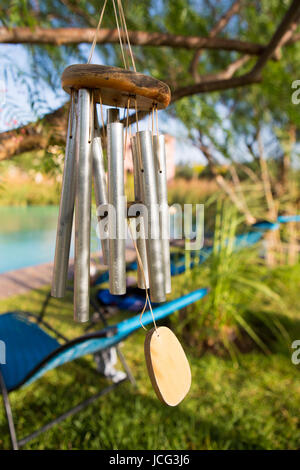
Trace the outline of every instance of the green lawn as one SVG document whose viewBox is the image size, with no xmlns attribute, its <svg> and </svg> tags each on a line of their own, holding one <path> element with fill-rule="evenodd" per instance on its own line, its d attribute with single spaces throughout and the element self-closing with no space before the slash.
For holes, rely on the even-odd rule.
<svg viewBox="0 0 300 470">
<path fill-rule="evenodd" d="M 134 373 L 138 386 L 135 390 L 129 382 L 123 384 L 112 393 L 103 397 L 85 410 L 53 428 L 27 445 L 27 449 L 231 449 L 299 449 L 300 435 L 300 381 L 299 368 L 291 363 L 290 354 L 285 351 L 266 356 L 257 351 L 241 355 L 238 368 L 231 360 L 207 354 L 197 358 L 188 350 L 193 379 L 191 391 L 183 403 L 176 408 L 168 408 L 157 400 L 147 375 L 143 352 L 144 331 L 140 330 L 122 344 L 122 349 Z M 104 386 L 107 382 L 90 370 L 93 364 L 90 357 L 61 367 L 48 373 L 33 384 L 11 395 L 14 414 L 16 418 L 18 436 L 22 437 Z M 72 338 L 83 331 L 81 326 L 74 324 L 72 317 L 72 295 L 62 300 L 52 299 L 47 312 L 47 321 Z M 37 313 L 48 289 L 41 289 L 22 296 L 15 297 L 0 302 L 0 312 L 20 308 Z M 0 408 L 0 449 L 8 449 L 10 444 L 3 408 Z"/>
</svg>

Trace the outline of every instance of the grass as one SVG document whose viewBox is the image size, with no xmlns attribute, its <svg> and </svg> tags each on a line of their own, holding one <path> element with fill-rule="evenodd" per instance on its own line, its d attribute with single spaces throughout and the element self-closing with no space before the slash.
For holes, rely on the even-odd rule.
<svg viewBox="0 0 300 470">
<path fill-rule="evenodd" d="M 47 162 L 51 162 L 54 166 L 55 158 L 50 156 L 46 157 L 44 151 L 39 151 L 35 152 L 28 152 L 18 156 L 14 159 L 6 160 L 0 162 L 0 171 L 1 175 L 0 184 L 0 206 L 19 206 L 42 205 L 55 205 L 59 204 L 61 183 L 61 174 L 59 171 L 45 172 L 45 166 Z"/>
<path fill-rule="evenodd" d="M 168 183 L 168 196 L 169 204 L 171 205 L 175 203 L 180 204 L 185 204 L 192 203 L 190 204 L 202 203 L 206 202 L 209 197 L 214 194 L 219 190 L 217 183 L 215 181 L 202 178 L 203 179 L 194 178 L 188 181 L 182 178 L 177 178 Z"/>
<path fill-rule="evenodd" d="M 136 390 L 127 382 L 79 414 L 56 426 L 27 445 L 26 449 L 206 449 L 295 449 L 299 447 L 300 433 L 299 409 L 300 405 L 300 379 L 297 367 L 291 363 L 290 353 L 285 350 L 266 355 L 257 350 L 241 355 L 238 366 L 228 357 L 220 357 L 207 353 L 199 358 L 194 356 L 192 349 L 186 348 L 191 365 L 193 379 L 191 391 L 182 404 L 176 408 L 167 408 L 156 399 L 147 375 L 143 352 L 144 331 L 140 330 L 124 342 L 122 349 L 134 373 L 138 386 Z M 107 382 L 90 370 L 93 364 L 90 357 L 63 366 L 50 372 L 30 386 L 11 394 L 11 398 L 19 436 L 24 436 L 104 386 Z M 72 319 L 72 295 L 63 300 L 52 299 L 47 311 L 47 320 L 70 338 L 82 333 L 82 326 L 75 324 Z M 0 312 L 21 308 L 37 313 L 47 292 L 47 288 L 0 301 Z M 0 409 L 0 449 L 8 449 L 10 444 L 3 409 Z M 295 279 L 296 274 L 290 275 L 287 269 L 282 273 L 278 270 L 271 275 L 278 286 L 287 279 Z M 297 308 L 288 311 L 290 321 L 297 321 Z M 177 293 L 176 284 L 183 283 L 179 276 L 176 280 L 174 289 Z M 200 301 L 198 305 L 200 316 L 203 305 Z M 297 274 L 299 280 L 299 267 L 295 267 Z M 175 320 L 172 327 L 177 333 Z M 203 279 L 199 280 L 199 284 L 203 285 Z M 297 297 L 297 288 L 293 292 Z"/>
<path fill-rule="evenodd" d="M 0 206 L 37 206 L 58 205 L 60 196 L 60 188 L 58 184 L 53 183 L 41 185 L 32 181 L 29 181 L 15 180 L 11 185 L 9 181 L 2 183 L 0 190 Z"/>
</svg>

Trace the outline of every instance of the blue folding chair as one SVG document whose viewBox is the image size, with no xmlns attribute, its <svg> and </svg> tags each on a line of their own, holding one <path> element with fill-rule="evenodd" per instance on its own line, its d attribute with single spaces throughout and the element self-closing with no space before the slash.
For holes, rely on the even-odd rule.
<svg viewBox="0 0 300 470">
<path fill-rule="evenodd" d="M 92 295 L 90 300 L 95 312 L 90 323 L 87 328 L 89 329 L 100 320 L 103 321 L 109 311 L 115 307 L 120 310 L 135 312 L 140 311 L 143 307 L 145 303 L 145 295 L 144 291 L 136 287 L 128 287 L 125 295 L 114 295 L 110 293 L 108 288 L 100 288 Z M 259 225 L 255 231 L 236 236 L 234 242 L 234 247 L 236 250 L 254 245 L 263 237 L 263 231 Z M 174 276 L 184 273 L 186 269 L 186 263 L 184 253 L 171 254 L 171 275 Z M 203 247 L 201 251 L 191 252 L 190 270 L 197 265 L 202 264 L 210 255 L 212 251 L 212 247 Z M 94 283 L 97 286 L 108 281 L 108 272 L 104 272 L 98 276 Z M 133 270 L 137 269 L 137 264 L 133 262 L 128 265 L 128 270 Z"/>
<path fill-rule="evenodd" d="M 13 450 L 18 449 L 37 436 L 68 417 L 78 412 L 128 379 L 135 383 L 129 368 L 123 356 L 118 354 L 126 373 L 114 369 L 113 365 L 105 360 L 105 355 L 109 354 L 119 343 L 141 327 L 139 315 L 132 317 L 112 326 L 108 326 L 99 331 L 89 333 L 69 341 L 45 322 L 34 315 L 27 312 L 11 312 L 0 315 L 0 339 L 6 347 L 6 363 L 0 365 L 0 388 L 2 393 Z M 87 355 L 93 354 L 97 363 L 99 371 L 112 380 L 112 384 L 51 421 L 31 434 L 19 440 L 17 438 L 9 397 L 9 393 L 34 382 L 48 371 L 69 362 Z M 203 288 L 195 291 L 182 297 L 159 306 L 152 310 L 157 321 L 203 298 L 207 293 L 207 289 Z M 143 324 L 146 325 L 152 322 L 151 312 L 146 312 L 143 317 Z M 59 343 L 57 339 L 45 330 L 48 330 L 64 341 L 64 344 Z"/>
</svg>

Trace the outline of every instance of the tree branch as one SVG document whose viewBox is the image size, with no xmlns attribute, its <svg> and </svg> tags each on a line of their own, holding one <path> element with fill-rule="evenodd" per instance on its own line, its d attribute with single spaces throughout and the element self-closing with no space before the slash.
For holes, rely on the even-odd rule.
<svg viewBox="0 0 300 470">
<path fill-rule="evenodd" d="M 132 45 L 145 46 L 166 46 L 174 48 L 197 49 L 210 49 L 234 51 L 251 55 L 259 55 L 263 53 L 265 49 L 264 45 L 239 40 L 216 37 L 213 38 L 205 37 L 174 35 L 166 33 L 137 31 L 128 31 L 129 38 Z M 0 27 L 0 43 L 15 44 L 36 44 L 43 45 L 50 44 L 59 46 L 64 45 L 87 43 L 92 43 L 95 32 L 95 28 L 55 28 L 47 29 L 38 27 L 34 29 L 23 27 L 18 27 L 9 29 L 5 27 Z M 117 29 L 102 29 L 98 32 L 97 41 L 98 44 L 115 44 L 119 43 L 118 33 Z"/>
<path fill-rule="evenodd" d="M 296 33 L 294 34 L 293 34 L 289 40 L 288 40 L 286 44 L 289 45 L 294 44 L 294 43 L 299 41 L 300 39 L 300 33 Z"/>
<path fill-rule="evenodd" d="M 248 73 L 238 77 L 233 77 L 229 79 L 214 80 L 209 82 L 203 81 L 203 82 L 176 89 L 172 94 L 172 102 L 176 101 L 184 97 L 190 96 L 196 94 L 225 90 L 249 85 L 250 84 L 259 83 L 262 79 L 259 77 L 255 77 L 252 73 Z"/>
<path fill-rule="evenodd" d="M 200 75 L 198 81 L 197 79 L 197 83 L 204 83 L 221 80 L 228 79 L 232 77 L 236 71 L 240 69 L 250 58 L 250 56 L 246 55 L 229 64 L 227 68 L 219 72 L 217 72 L 213 74 L 206 74 L 201 76 Z"/>
<path fill-rule="evenodd" d="M 0 148 L 0 160 L 8 159 L 16 155 L 35 149 L 45 149 L 50 142 L 53 141 L 63 144 L 65 142 L 65 138 L 67 118 L 67 113 L 68 105 L 65 105 L 46 115 L 40 120 L 34 123 L 31 123 L 20 128 L 1 133 Z"/>
<path fill-rule="evenodd" d="M 198 83 L 177 89 L 172 95 L 172 101 L 175 101 L 181 98 L 201 93 L 224 90 L 244 86 L 251 84 L 258 83 L 262 80 L 261 73 L 268 60 L 273 57 L 277 50 L 285 44 L 290 38 L 287 32 L 294 29 L 295 22 L 299 21 L 300 11 L 300 0 L 294 0 L 269 43 L 262 54 L 258 59 L 251 71 L 239 77 L 234 77 L 227 79 L 215 80 L 206 82 Z"/>
<path fill-rule="evenodd" d="M 281 59 L 282 54 L 281 53 L 281 48 L 283 45 L 287 45 L 292 44 L 297 41 L 297 36 L 299 40 L 300 39 L 300 35 L 298 35 L 294 34 L 299 24 L 300 18 L 300 14 L 299 12 L 294 21 L 284 35 L 283 35 L 281 44 L 279 44 L 274 53 L 278 59 Z"/>
<path fill-rule="evenodd" d="M 172 94 L 172 102 L 191 95 L 215 91 L 220 91 L 258 83 L 262 80 L 261 72 L 266 63 L 283 44 L 293 42 L 295 37 L 286 32 L 295 30 L 295 23 L 299 19 L 300 11 L 300 0 L 294 0 L 285 16 L 272 38 L 269 45 L 265 48 L 261 46 L 252 44 L 258 53 L 257 47 L 262 54 L 251 71 L 241 76 L 226 78 L 233 74 L 248 58 L 243 57 L 229 65 L 225 71 L 201 77 L 201 82 L 191 85 L 175 89 Z M 35 148 L 44 148 L 54 136 L 59 142 L 63 142 L 65 133 L 66 121 L 66 105 L 43 117 L 43 124 L 49 127 L 52 132 L 44 132 L 40 130 L 39 122 L 27 125 L 15 130 L 2 133 L 0 145 L 0 160 L 2 160 Z M 195 48 L 199 47 L 199 42 L 203 42 L 200 47 L 215 48 L 217 44 L 227 45 L 232 43 L 245 45 L 250 43 L 219 38 L 196 38 L 156 33 L 132 32 L 130 34 L 135 36 L 135 44 L 146 45 L 168 45 L 174 47 L 180 47 Z M 37 35 L 42 44 L 49 43 L 49 38 L 45 37 L 45 31 L 49 33 L 54 44 L 58 44 L 62 38 L 56 35 L 58 30 L 45 30 L 39 28 L 33 31 L 27 28 L 16 28 L 12 30 L 5 28 L 0 28 L 0 42 L 11 42 L 12 37 L 15 43 L 23 42 L 32 43 L 33 36 Z M 89 42 L 91 42 L 95 29 L 62 28 L 64 36 L 67 31 L 71 32 L 89 31 Z M 101 30 L 102 42 L 113 42 L 111 34 L 118 34 L 113 30 Z M 130 123 L 135 122 L 137 116 L 134 114 L 130 116 Z M 138 115 L 140 119 L 149 113 L 141 111 Z M 77 43 L 82 42 L 82 38 L 77 38 Z M 12 34 L 9 41 L 7 36 Z M 248 53 L 253 55 L 253 47 L 251 52 Z M 26 36 L 22 39 L 22 33 Z"/>
<path fill-rule="evenodd" d="M 42 119 L 43 125 L 39 126 L 40 121 L 26 125 L 20 128 L 2 133 L 0 144 L 0 161 L 33 149 L 46 147 L 51 139 L 56 136 L 59 142 L 63 142 L 65 136 L 66 124 L 66 111 L 67 105 L 66 105 L 47 115 Z M 204 93 L 208 91 L 214 91 L 246 85 L 253 82 L 245 76 L 223 80 L 217 80 L 209 82 L 205 82 L 187 87 L 183 87 L 176 90 L 172 93 L 172 103 L 184 97 L 192 95 L 196 93 Z M 134 112 L 129 118 L 129 124 L 136 123 L 136 116 Z M 140 120 L 147 116 L 148 112 L 138 112 L 138 119 Z M 50 131 L 44 132 L 45 125 Z"/>
<path fill-rule="evenodd" d="M 267 62 L 279 48 L 283 46 L 288 39 L 290 39 L 289 33 L 294 31 L 295 27 L 295 23 L 298 23 L 300 14 L 300 0 L 293 0 L 291 5 L 269 43 L 253 68 L 251 73 L 257 76 L 259 76 Z"/>
<path fill-rule="evenodd" d="M 233 16 L 238 12 L 240 8 L 241 0 L 236 0 L 228 10 L 219 20 L 209 33 L 208 37 L 211 38 L 216 37 L 225 27 Z M 199 59 L 204 49 L 197 49 L 193 57 L 189 70 L 191 72 L 195 82 L 201 81 L 197 70 Z"/>
</svg>

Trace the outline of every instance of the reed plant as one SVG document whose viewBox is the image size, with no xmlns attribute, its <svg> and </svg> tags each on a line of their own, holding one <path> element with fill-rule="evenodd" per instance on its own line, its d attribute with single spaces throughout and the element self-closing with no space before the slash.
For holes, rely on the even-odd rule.
<svg viewBox="0 0 300 470">
<path fill-rule="evenodd" d="M 183 293 L 205 286 L 210 288 L 207 298 L 188 308 L 181 314 L 178 326 L 187 341 L 201 354 L 207 348 L 218 354 L 230 354 L 233 359 L 237 361 L 239 351 L 244 351 L 258 346 L 264 353 L 269 353 L 271 347 L 269 339 L 273 338 L 288 345 L 289 337 L 288 332 L 279 319 L 280 315 L 285 309 L 286 304 L 279 291 L 273 288 L 272 282 L 267 282 L 271 270 L 266 266 L 261 243 L 250 247 L 236 246 L 236 237 L 243 226 L 243 218 L 237 214 L 236 208 L 227 202 L 218 201 L 214 226 L 213 249 L 208 255 L 206 261 L 187 272 L 176 281 Z M 266 306 L 275 305 L 277 316 L 266 313 Z M 263 335 L 259 334 L 262 329 Z"/>
</svg>

